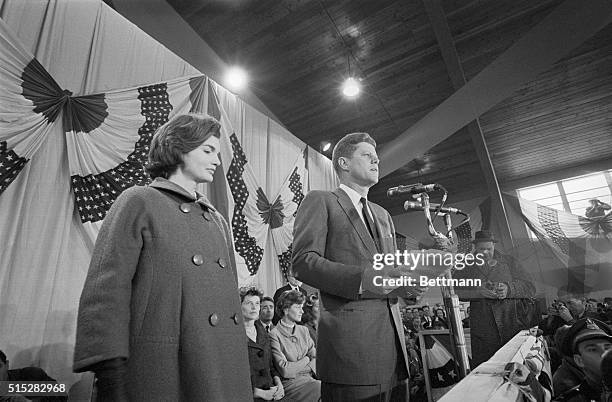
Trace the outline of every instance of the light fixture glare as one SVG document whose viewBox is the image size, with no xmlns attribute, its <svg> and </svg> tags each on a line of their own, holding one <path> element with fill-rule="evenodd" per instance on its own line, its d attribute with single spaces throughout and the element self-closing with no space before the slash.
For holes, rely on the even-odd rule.
<svg viewBox="0 0 612 402">
<path fill-rule="evenodd" d="M 238 91 L 244 89 L 247 85 L 248 78 L 246 72 L 242 68 L 238 67 L 231 67 L 226 74 L 225 80 L 228 87 L 232 90 Z"/>
<path fill-rule="evenodd" d="M 351 98 L 355 97 L 359 94 L 361 89 L 360 86 L 359 82 L 354 78 L 352 77 L 348 77 L 343 84 L 342 89 L 342 93 L 347 97 Z"/>
</svg>

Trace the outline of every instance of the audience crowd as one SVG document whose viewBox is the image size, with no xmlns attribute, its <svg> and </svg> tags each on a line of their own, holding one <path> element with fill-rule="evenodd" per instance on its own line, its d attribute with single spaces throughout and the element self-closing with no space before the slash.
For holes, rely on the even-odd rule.
<svg viewBox="0 0 612 402">
<path fill-rule="evenodd" d="M 277 302 L 254 287 L 240 289 L 240 298 L 247 340 L 248 357 L 251 370 L 251 383 L 255 400 L 320 401 L 321 385 L 316 373 L 316 349 L 319 314 L 319 299 L 317 293 L 309 294 L 297 285 L 277 293 Z M 539 324 L 539 329 L 548 344 L 552 370 L 551 391 L 553 401 L 591 401 L 612 402 L 612 296 L 599 300 L 560 288 L 556 299 L 545 311 Z M 411 401 L 427 401 L 427 396 L 424 377 L 422 357 L 418 334 L 423 330 L 448 329 L 449 324 L 444 307 L 439 303 L 434 306 L 408 306 L 401 310 L 409 361 Z M 41 381 L 55 381 L 39 368 L 31 367 L 9 370 L 7 356 L 0 350 L 0 380 Z M 463 326 L 469 329 L 470 321 L 479 318 L 469 316 L 469 306 L 465 311 Z M 2 400 L 22 401 L 27 399 L 6 398 Z M 65 400 L 65 398 L 48 398 L 39 400 Z M 278 320 L 275 325 L 272 319 L 276 316 Z"/>
<path fill-rule="evenodd" d="M 273 298 L 265 297 L 261 291 L 254 287 L 241 288 L 240 293 L 243 318 L 248 341 L 249 361 L 251 372 L 251 381 L 255 401 L 272 400 L 299 401 L 319 401 L 321 393 L 321 384 L 316 375 L 316 345 L 319 314 L 319 302 L 317 293 L 309 295 L 298 285 L 294 288 L 288 287 L 276 293 L 276 304 Z M 272 322 L 274 317 L 278 317 L 276 323 Z"/>
<path fill-rule="evenodd" d="M 557 299 L 543 313 L 538 327 L 546 341 L 551 359 L 552 378 L 548 381 L 553 401 L 585 401 L 612 402 L 612 344 L 612 296 L 599 300 L 570 291 L 566 288 L 559 288 Z M 410 362 L 411 377 L 410 382 L 411 401 L 426 401 L 427 399 L 418 333 L 425 329 L 448 329 L 449 323 L 444 309 L 440 304 L 432 308 L 425 306 L 420 307 L 408 306 L 401 311 Z M 470 321 L 479 318 L 470 316 L 469 306 L 465 311 L 465 317 L 462 321 L 464 328 L 470 328 Z"/>
</svg>

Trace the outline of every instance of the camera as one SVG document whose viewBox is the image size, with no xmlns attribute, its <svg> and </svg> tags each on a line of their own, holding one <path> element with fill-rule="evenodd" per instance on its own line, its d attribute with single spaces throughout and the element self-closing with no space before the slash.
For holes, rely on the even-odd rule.
<svg viewBox="0 0 612 402">
<path fill-rule="evenodd" d="M 564 303 L 557 300 L 554 300 L 552 307 L 557 310 L 562 309 L 560 308 L 565 307 L 565 305 Z"/>
</svg>

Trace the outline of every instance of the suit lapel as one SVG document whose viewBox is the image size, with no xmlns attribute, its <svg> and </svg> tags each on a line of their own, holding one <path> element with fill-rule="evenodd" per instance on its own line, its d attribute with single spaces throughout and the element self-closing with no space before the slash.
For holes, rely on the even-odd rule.
<svg viewBox="0 0 612 402">
<path fill-rule="evenodd" d="M 332 192 L 338 197 L 338 202 L 364 244 L 367 250 L 373 254 L 377 253 L 376 246 L 365 225 L 347 194 L 339 188 Z"/>
</svg>

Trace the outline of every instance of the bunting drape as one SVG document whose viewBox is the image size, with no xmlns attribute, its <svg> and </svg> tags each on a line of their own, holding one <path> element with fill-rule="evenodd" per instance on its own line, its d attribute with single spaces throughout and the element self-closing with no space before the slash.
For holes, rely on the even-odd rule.
<svg viewBox="0 0 612 402">
<path fill-rule="evenodd" d="M 227 177 L 232 163 L 250 165 L 256 168 L 246 175 L 236 166 L 243 180 L 249 183 L 245 206 L 240 212 L 245 216 L 247 233 L 259 239 L 263 254 L 258 266 L 249 271 L 243 258 L 240 273 L 240 284 L 257 284 L 269 295 L 284 283 L 279 257 L 289 251 L 292 216 L 302 195 L 309 188 L 305 157 L 316 162 L 309 169 L 322 179 L 318 188 L 333 188 L 335 179 L 329 161 L 314 153 L 304 153 L 305 145 L 283 128 L 204 76 L 97 0 L 24 2 L 11 0 L 0 0 L 0 82 L 3 88 L 0 99 L 0 245 L 0 336 L 14 366 L 39 365 L 60 381 L 73 383 L 80 378 L 71 372 L 76 309 L 100 222 L 117 195 L 130 186 L 147 182 L 142 170 L 152 132 L 173 115 L 190 111 L 218 112 L 224 128 L 221 178 Z M 231 186 L 224 180 L 216 180 L 213 186 L 203 189 L 222 205 L 231 221 L 236 203 Z"/>
<path fill-rule="evenodd" d="M 567 285 L 573 291 L 590 294 L 590 297 L 605 297 L 612 289 L 612 214 L 594 218 L 588 218 L 546 207 L 524 199 L 518 198 L 523 220 L 538 240 L 531 240 L 538 248 L 538 253 L 544 258 L 551 256 L 546 263 L 550 269 L 542 273 L 541 280 L 544 285 L 551 285 L 555 287 Z"/>
</svg>

